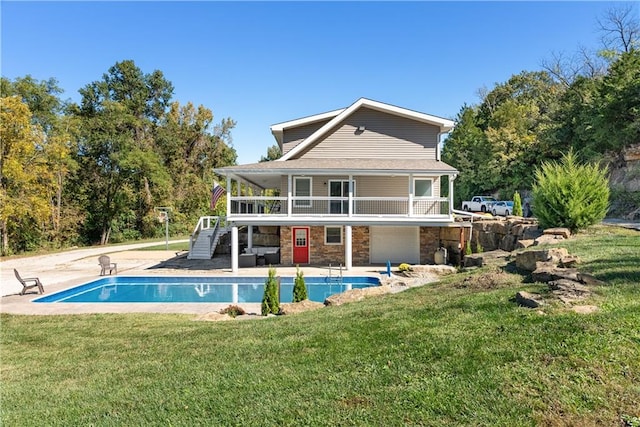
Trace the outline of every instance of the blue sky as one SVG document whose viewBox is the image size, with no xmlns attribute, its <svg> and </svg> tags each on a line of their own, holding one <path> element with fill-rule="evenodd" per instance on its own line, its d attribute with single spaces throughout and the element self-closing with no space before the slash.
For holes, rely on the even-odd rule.
<svg viewBox="0 0 640 427">
<path fill-rule="evenodd" d="M 269 125 L 347 106 L 363 97 L 453 119 L 463 104 L 478 103 L 477 89 L 506 81 L 514 73 L 539 70 L 541 62 L 555 52 L 574 53 L 580 44 L 592 49 L 600 47 L 596 21 L 611 6 L 610 2 L 171 2 L 1 2 L 1 76 L 11 79 L 30 75 L 39 80 L 55 77 L 65 92 L 63 96 L 79 103 L 79 89 L 100 78 L 115 62 L 132 59 L 145 74 L 159 69 L 175 88 L 173 100 L 203 105 L 212 110 L 217 122 L 226 116 L 238 121 L 232 135 L 239 163 L 256 162 L 274 142 Z"/>
</svg>

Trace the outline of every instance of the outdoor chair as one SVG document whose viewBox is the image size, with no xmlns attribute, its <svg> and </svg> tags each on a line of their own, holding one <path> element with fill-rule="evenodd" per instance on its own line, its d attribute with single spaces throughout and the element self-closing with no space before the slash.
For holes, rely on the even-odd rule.
<svg viewBox="0 0 640 427">
<path fill-rule="evenodd" d="M 20 295 L 25 295 L 26 291 L 29 289 L 37 287 L 40 293 L 44 293 L 44 289 L 42 284 L 38 278 L 22 278 L 16 269 L 14 269 L 15 276 L 22 285 L 24 289 L 20 293 Z"/>
<path fill-rule="evenodd" d="M 106 271 L 108 270 L 110 275 L 115 271 L 116 276 L 117 274 L 117 264 L 115 263 L 111 263 L 109 256 L 103 255 L 99 257 L 99 264 L 101 268 L 100 276 L 102 276 L 106 275 Z"/>
</svg>

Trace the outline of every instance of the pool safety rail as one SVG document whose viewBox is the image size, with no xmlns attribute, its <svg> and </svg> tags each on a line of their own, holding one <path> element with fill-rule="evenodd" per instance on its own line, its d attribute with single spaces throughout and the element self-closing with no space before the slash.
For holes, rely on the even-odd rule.
<svg viewBox="0 0 640 427">
<path fill-rule="evenodd" d="M 339 264 L 338 271 L 338 275 L 336 276 L 332 276 L 332 272 L 333 268 L 332 269 L 332 264 L 329 264 L 329 274 L 327 278 L 327 281 L 331 283 L 337 283 L 342 284 L 343 282 L 343 268 L 342 264 Z"/>
</svg>

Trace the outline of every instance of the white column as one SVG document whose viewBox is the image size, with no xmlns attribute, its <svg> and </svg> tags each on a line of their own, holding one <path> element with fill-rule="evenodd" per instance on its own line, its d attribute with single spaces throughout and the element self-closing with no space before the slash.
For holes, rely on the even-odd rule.
<svg viewBox="0 0 640 427">
<path fill-rule="evenodd" d="M 290 217 L 292 213 L 292 177 L 290 173 L 287 177 L 287 184 L 288 182 L 287 189 L 287 216 Z"/>
<path fill-rule="evenodd" d="M 349 175 L 349 183 L 348 204 L 348 216 L 351 217 L 353 216 L 353 195 L 354 197 L 353 191 L 354 187 L 353 176 Z"/>
<path fill-rule="evenodd" d="M 229 175 L 227 175 L 226 178 L 226 186 L 227 198 L 226 202 L 227 206 L 226 209 L 226 214 L 228 218 L 231 214 L 231 202 L 232 190 L 231 179 Z"/>
<path fill-rule="evenodd" d="M 408 216 L 411 217 L 413 216 L 413 201 L 414 193 L 413 178 L 413 174 L 409 174 L 408 185 Z"/>
<path fill-rule="evenodd" d="M 238 227 L 234 225 L 231 229 L 231 264 L 232 272 L 237 274 L 238 270 L 239 252 L 238 231 Z"/>
<path fill-rule="evenodd" d="M 451 218 L 453 214 L 454 204 L 454 182 L 456 178 L 456 175 L 449 175 L 449 215 Z"/>
<path fill-rule="evenodd" d="M 253 231 L 253 227 L 252 225 L 248 225 L 248 248 L 251 249 L 252 247 Z"/>
<path fill-rule="evenodd" d="M 346 225 L 344 230 L 345 236 L 345 266 L 346 270 L 352 270 L 352 225 Z"/>
</svg>

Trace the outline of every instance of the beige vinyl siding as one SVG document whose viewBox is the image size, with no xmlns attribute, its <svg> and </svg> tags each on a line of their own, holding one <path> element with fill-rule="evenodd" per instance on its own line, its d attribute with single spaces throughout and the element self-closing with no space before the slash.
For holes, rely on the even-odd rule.
<svg viewBox="0 0 640 427">
<path fill-rule="evenodd" d="M 353 178 L 356 183 L 356 197 L 407 197 L 409 193 L 409 176 L 354 176 Z M 312 196 L 324 197 L 329 195 L 328 184 L 329 180 L 348 180 L 348 176 L 336 175 L 329 175 L 325 176 L 312 176 Z M 433 197 L 440 197 L 440 177 L 436 176 L 432 176 L 414 175 L 414 178 L 428 178 L 433 179 Z M 281 176 L 281 195 L 286 196 L 288 191 L 287 182 L 287 176 Z"/>
<path fill-rule="evenodd" d="M 312 134 L 329 121 L 329 119 L 321 121 L 303 126 L 287 129 L 283 132 L 283 148 L 282 153 L 283 155 L 295 147 L 305 139 Z"/>
<path fill-rule="evenodd" d="M 304 158 L 381 158 L 390 157 L 400 159 L 436 159 L 439 127 L 361 107 L 333 130 L 324 138 L 299 157 Z M 364 132 L 357 131 L 359 126 L 365 126 Z"/>
</svg>

